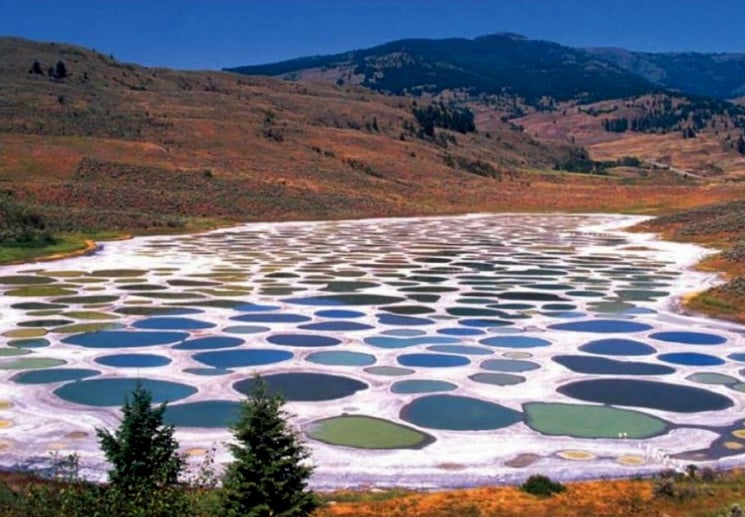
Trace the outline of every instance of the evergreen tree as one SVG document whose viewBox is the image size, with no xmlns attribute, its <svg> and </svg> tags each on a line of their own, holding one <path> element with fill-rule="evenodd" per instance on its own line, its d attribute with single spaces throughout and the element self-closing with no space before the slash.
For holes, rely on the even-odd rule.
<svg viewBox="0 0 745 517">
<path fill-rule="evenodd" d="M 178 445 L 174 438 L 174 426 L 164 424 L 165 403 L 157 407 L 152 407 L 152 394 L 138 382 L 130 397 L 126 398 L 122 408 L 123 416 L 122 422 L 114 434 L 104 429 L 96 429 L 102 451 L 113 467 L 109 472 L 109 480 L 112 488 L 125 495 L 143 495 L 159 489 L 175 486 L 178 482 L 178 476 L 184 465 L 184 459 L 177 453 Z"/>
<path fill-rule="evenodd" d="M 43 71 L 41 67 L 41 65 L 38 60 L 35 60 L 32 65 L 32 66 L 28 72 L 34 74 L 39 75 L 43 75 Z"/>
<path fill-rule="evenodd" d="M 299 517 L 308 515 L 320 505 L 315 494 L 307 489 L 307 484 L 313 468 L 305 463 L 309 456 L 309 452 L 286 423 L 287 415 L 282 409 L 284 402 L 281 396 L 271 395 L 265 381 L 257 376 L 248 399 L 242 403 L 238 420 L 231 428 L 235 442 L 228 444 L 235 460 L 228 466 L 223 479 L 223 506 L 226 516 L 268 516 Z"/>
<path fill-rule="evenodd" d="M 66 66 L 62 60 L 59 60 L 56 65 L 55 70 L 55 77 L 58 79 L 63 79 L 67 77 L 68 73 L 66 67 Z"/>
<path fill-rule="evenodd" d="M 737 150 L 740 154 L 745 155 L 745 140 L 741 134 L 738 139 L 736 144 L 736 148 Z"/>
</svg>

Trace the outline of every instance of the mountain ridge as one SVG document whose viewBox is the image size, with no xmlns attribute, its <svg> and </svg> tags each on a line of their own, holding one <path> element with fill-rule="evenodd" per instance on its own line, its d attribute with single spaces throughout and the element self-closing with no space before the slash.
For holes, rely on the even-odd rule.
<svg viewBox="0 0 745 517">
<path fill-rule="evenodd" d="M 352 80 L 371 88 L 392 93 L 426 93 L 437 94 L 452 88 L 465 88 L 476 94 L 500 94 L 506 88 L 516 95 L 532 101 L 549 95 L 559 101 L 573 99 L 591 102 L 614 98 L 661 92 L 670 89 L 690 94 L 726 98 L 736 97 L 745 93 L 745 54 L 682 52 L 649 53 L 612 48 L 575 48 L 548 41 L 529 39 L 522 35 L 510 33 L 497 33 L 471 38 L 454 38 L 438 39 L 416 38 L 397 40 L 370 47 L 333 54 L 302 57 L 267 64 L 231 67 L 224 70 L 252 75 L 293 76 L 313 68 L 343 68 L 342 81 Z M 713 77 L 705 72 L 707 68 L 717 68 Z M 436 79 L 441 84 L 426 83 L 430 79 Z M 540 79 L 543 84 L 533 84 Z"/>
</svg>

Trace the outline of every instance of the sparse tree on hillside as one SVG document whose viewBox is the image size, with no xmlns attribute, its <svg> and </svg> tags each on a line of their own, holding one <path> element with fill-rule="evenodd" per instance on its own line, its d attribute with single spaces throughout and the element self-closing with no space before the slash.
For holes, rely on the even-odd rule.
<svg viewBox="0 0 745 517">
<path fill-rule="evenodd" d="M 271 516 L 300 517 L 309 515 L 319 504 L 315 494 L 306 487 L 313 468 L 306 463 L 310 454 L 286 422 L 286 413 L 282 410 L 283 400 L 280 396 L 270 395 L 266 381 L 256 376 L 254 386 L 247 400 L 242 403 L 238 421 L 231 427 L 235 443 L 228 444 L 235 460 L 227 467 L 223 481 L 222 498 L 225 515 L 234 516 Z"/>
<path fill-rule="evenodd" d="M 737 151 L 742 155 L 745 155 L 745 140 L 742 135 L 740 135 L 737 141 L 736 146 Z"/>
<path fill-rule="evenodd" d="M 66 78 L 68 74 L 66 66 L 62 60 L 59 60 L 56 65 L 55 70 L 55 77 L 58 79 L 62 79 Z"/>
<path fill-rule="evenodd" d="M 41 65 L 38 60 L 35 60 L 29 70 L 29 73 L 39 75 L 43 75 L 43 71 Z"/>
</svg>

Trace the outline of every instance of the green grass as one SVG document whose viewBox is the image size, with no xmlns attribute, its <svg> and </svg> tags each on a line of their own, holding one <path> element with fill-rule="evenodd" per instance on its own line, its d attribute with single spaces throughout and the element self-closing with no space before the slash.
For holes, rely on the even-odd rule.
<svg viewBox="0 0 745 517">
<path fill-rule="evenodd" d="M 104 240 L 117 238 L 122 234 L 114 232 L 97 232 L 93 233 L 81 233 L 63 234 L 55 235 L 52 243 L 33 242 L 29 244 L 3 244 L 0 248 L 0 264 L 4 264 L 18 262 L 24 262 L 53 255 L 70 253 L 85 249 L 86 245 L 86 240 Z"/>
<path fill-rule="evenodd" d="M 381 449 L 416 448 L 424 446 L 432 441 L 430 436 L 413 428 L 385 420 L 366 416 L 354 416 L 346 415 L 320 421 L 312 425 L 307 434 L 314 439 L 331 444 L 364 449 Z"/>
<path fill-rule="evenodd" d="M 709 294 L 704 293 L 695 297 L 692 301 L 692 305 L 699 304 L 710 308 L 714 308 L 722 312 L 729 313 L 736 313 L 738 312 L 737 308 L 728 303 Z"/>
</svg>

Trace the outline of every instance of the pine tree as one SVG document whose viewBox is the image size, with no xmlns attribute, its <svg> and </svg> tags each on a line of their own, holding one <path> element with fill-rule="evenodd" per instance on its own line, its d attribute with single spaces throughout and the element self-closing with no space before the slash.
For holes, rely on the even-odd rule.
<svg viewBox="0 0 745 517">
<path fill-rule="evenodd" d="M 62 60 L 59 60 L 56 65 L 55 70 L 55 74 L 54 76 L 58 79 L 62 79 L 66 78 L 68 74 L 66 66 Z"/>
<path fill-rule="evenodd" d="M 736 144 L 736 148 L 737 150 L 740 154 L 745 155 L 745 140 L 741 134 L 738 139 Z"/>
<path fill-rule="evenodd" d="M 126 398 L 122 408 L 123 416 L 122 422 L 114 434 L 104 429 L 96 429 L 100 445 L 107 459 L 114 467 L 109 472 L 109 480 L 112 488 L 124 494 L 141 495 L 160 489 L 175 486 L 178 482 L 178 476 L 184 466 L 184 460 L 178 453 L 178 444 L 174 438 L 174 426 L 164 424 L 165 403 L 157 407 L 152 407 L 152 394 L 138 382 L 130 397 Z"/>
<path fill-rule="evenodd" d="M 38 60 L 35 60 L 29 70 L 29 73 L 39 75 L 43 75 L 43 71 L 41 67 L 41 65 Z"/>
<path fill-rule="evenodd" d="M 227 468 L 223 481 L 223 507 L 228 516 L 268 516 L 299 517 L 308 515 L 320 505 L 315 494 L 307 489 L 307 484 L 313 468 L 306 463 L 310 453 L 286 423 L 287 415 L 282 409 L 284 402 L 281 396 L 270 395 L 266 382 L 257 376 L 248 399 L 243 402 L 238 420 L 231 428 L 235 442 L 228 445 L 235 459 Z"/>
</svg>

